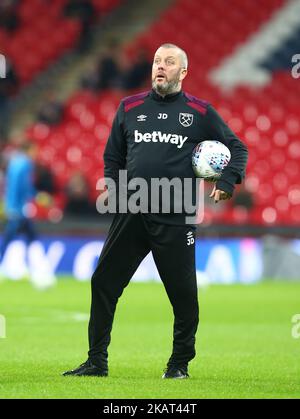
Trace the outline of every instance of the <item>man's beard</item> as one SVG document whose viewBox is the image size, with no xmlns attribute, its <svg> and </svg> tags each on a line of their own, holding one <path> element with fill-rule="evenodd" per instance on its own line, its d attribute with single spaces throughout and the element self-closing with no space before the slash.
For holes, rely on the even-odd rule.
<svg viewBox="0 0 300 419">
<path fill-rule="evenodd" d="M 177 72 L 179 73 L 175 76 L 173 80 L 169 81 L 166 80 L 162 83 L 157 83 L 155 77 L 152 81 L 152 87 L 158 94 L 162 95 L 166 95 L 174 93 L 180 90 L 179 87 L 180 80 L 179 79 L 180 72 Z"/>
</svg>

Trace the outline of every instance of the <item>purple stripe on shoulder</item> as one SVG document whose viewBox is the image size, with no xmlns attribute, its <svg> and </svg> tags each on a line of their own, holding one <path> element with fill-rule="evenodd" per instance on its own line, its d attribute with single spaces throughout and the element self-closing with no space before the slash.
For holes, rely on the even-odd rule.
<svg viewBox="0 0 300 419">
<path fill-rule="evenodd" d="M 142 92 L 138 94 L 126 97 L 123 100 L 125 105 L 128 104 L 144 99 L 149 93 L 149 91 L 145 91 L 147 92 Z"/>
<path fill-rule="evenodd" d="M 188 102 L 187 104 L 197 110 L 201 113 L 204 114 L 207 112 L 207 108 L 209 104 L 207 101 L 203 100 L 200 99 L 187 93 L 184 93 L 188 100 Z"/>
<path fill-rule="evenodd" d="M 143 103 L 143 100 L 148 96 L 149 92 L 150 91 L 146 91 L 132 96 L 125 97 L 123 100 L 124 106 L 125 106 L 125 110 L 126 112 L 132 108 L 139 105 L 139 104 Z"/>
</svg>

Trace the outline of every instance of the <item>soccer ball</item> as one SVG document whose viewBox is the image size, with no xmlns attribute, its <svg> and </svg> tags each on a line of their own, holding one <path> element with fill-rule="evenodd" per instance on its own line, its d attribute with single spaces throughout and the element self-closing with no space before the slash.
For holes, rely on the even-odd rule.
<svg viewBox="0 0 300 419">
<path fill-rule="evenodd" d="M 207 140 L 199 143 L 195 148 L 192 154 L 192 165 L 195 175 L 200 178 L 211 181 L 217 181 L 220 177 L 224 168 L 228 165 L 231 157 L 231 154 L 228 148 L 222 143 L 218 141 Z"/>
</svg>

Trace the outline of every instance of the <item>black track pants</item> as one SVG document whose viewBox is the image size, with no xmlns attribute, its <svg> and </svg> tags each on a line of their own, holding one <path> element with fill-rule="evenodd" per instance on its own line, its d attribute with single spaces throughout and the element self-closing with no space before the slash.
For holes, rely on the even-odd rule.
<svg viewBox="0 0 300 419">
<path fill-rule="evenodd" d="M 174 318 L 174 330 L 173 351 L 168 364 L 186 365 L 195 355 L 195 338 L 198 322 L 198 307 L 195 260 L 194 228 L 189 226 L 177 226 L 154 223 L 148 216 L 139 214 L 117 214 L 113 221 L 107 238 L 100 256 L 98 265 L 92 277 L 91 285 L 92 289 L 92 297 L 89 327 L 89 358 L 97 365 L 106 367 L 108 355 L 107 350 L 110 341 L 110 337 L 117 301 L 138 267 L 147 254 L 152 251 L 153 257 L 173 308 Z"/>
</svg>

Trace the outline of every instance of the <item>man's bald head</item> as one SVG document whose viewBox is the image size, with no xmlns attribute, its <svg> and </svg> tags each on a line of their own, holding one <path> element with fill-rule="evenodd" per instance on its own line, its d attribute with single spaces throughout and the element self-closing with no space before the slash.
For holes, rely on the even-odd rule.
<svg viewBox="0 0 300 419">
<path fill-rule="evenodd" d="M 165 43 L 160 46 L 157 51 L 161 48 L 172 49 L 170 48 L 177 50 L 178 54 L 180 55 L 182 66 L 182 68 L 188 69 L 188 58 L 186 52 L 181 48 L 174 44 L 170 43 Z"/>
</svg>

